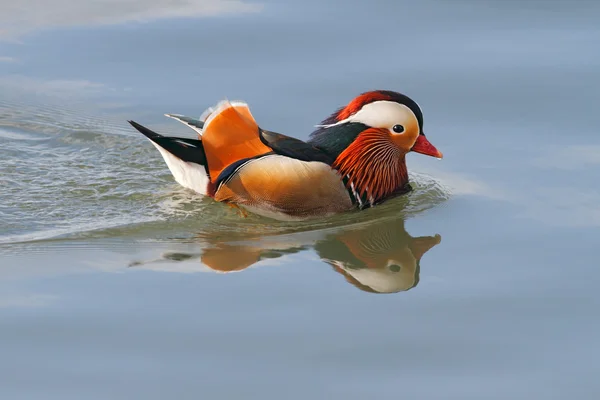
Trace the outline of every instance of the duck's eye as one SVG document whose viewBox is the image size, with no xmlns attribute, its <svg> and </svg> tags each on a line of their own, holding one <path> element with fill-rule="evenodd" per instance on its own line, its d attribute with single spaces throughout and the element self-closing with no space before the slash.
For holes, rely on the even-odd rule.
<svg viewBox="0 0 600 400">
<path fill-rule="evenodd" d="M 391 272 L 400 272 L 401 270 L 401 266 L 399 265 L 393 264 L 388 267 Z"/>
<path fill-rule="evenodd" d="M 399 125 L 394 125 L 393 128 L 392 128 L 395 133 L 400 133 L 404 132 L 404 126 L 397 124 Z"/>
</svg>

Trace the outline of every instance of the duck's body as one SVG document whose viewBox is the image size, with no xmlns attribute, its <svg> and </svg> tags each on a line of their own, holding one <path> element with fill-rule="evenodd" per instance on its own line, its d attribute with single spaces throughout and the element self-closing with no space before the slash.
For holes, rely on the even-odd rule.
<svg viewBox="0 0 600 400">
<path fill-rule="evenodd" d="M 325 120 L 306 142 L 290 137 L 261 129 L 253 118 L 246 103 L 222 101 L 214 110 L 210 108 L 199 120 L 179 115 L 166 114 L 196 130 L 199 136 L 197 140 L 162 136 L 132 121 L 128 121 L 149 139 L 160 152 L 177 182 L 183 186 L 219 201 L 242 207 L 253 213 L 281 220 L 315 218 L 372 206 L 409 189 L 404 155 L 412 150 L 440 158 L 441 154 L 425 138 L 422 132 L 422 114 L 415 102 L 397 92 L 375 91 L 362 94 Z"/>
</svg>

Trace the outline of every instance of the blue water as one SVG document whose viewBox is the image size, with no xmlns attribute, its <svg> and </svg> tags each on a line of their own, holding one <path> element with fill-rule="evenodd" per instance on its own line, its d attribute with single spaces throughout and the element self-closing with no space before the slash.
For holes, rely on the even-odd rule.
<svg viewBox="0 0 600 400">
<path fill-rule="evenodd" d="M 232 399 L 380 398 L 453 399 L 598 399 L 600 342 L 597 244 L 600 239 L 600 140 L 598 135 L 600 94 L 600 5 L 590 1 L 432 1 L 413 2 L 283 1 L 103 1 L 80 3 L 23 0 L 0 11 L 0 266 L 0 399 Z M 168 112 L 196 115 L 223 98 L 244 99 L 262 127 L 305 139 L 314 125 L 364 90 L 392 89 L 411 95 L 423 108 L 428 139 L 445 154 L 442 161 L 416 154 L 407 157 L 415 192 L 358 215 L 296 224 L 274 222 L 254 216 L 240 218 L 236 211 L 196 196 L 176 185 L 158 152 L 125 122 L 132 118 L 161 132 L 193 136 L 193 132 L 162 115 Z M 377 253 L 366 258 L 357 243 L 378 243 Z"/>
</svg>

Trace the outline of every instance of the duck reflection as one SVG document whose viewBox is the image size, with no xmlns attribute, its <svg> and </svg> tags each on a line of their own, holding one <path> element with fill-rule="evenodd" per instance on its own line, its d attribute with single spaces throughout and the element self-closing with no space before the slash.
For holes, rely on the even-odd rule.
<svg viewBox="0 0 600 400">
<path fill-rule="evenodd" d="M 441 242 L 441 235 L 417 237 L 413 237 L 404 229 L 404 220 L 389 220 L 359 229 L 350 229 L 316 243 L 314 248 L 321 259 L 332 266 L 334 270 L 343 275 L 349 283 L 364 291 L 376 293 L 392 293 L 409 290 L 418 284 L 420 272 L 420 261 L 424 254 L 433 247 Z"/>
<path fill-rule="evenodd" d="M 394 293 L 408 290 L 419 284 L 420 262 L 425 253 L 441 242 L 441 235 L 413 237 L 406 231 L 403 218 L 385 218 L 385 219 L 335 228 L 325 231 L 304 232 L 278 236 L 260 237 L 254 240 L 232 241 L 230 237 L 226 239 L 222 237 L 203 237 L 208 243 L 199 255 L 179 253 L 170 253 L 163 255 L 163 260 L 184 261 L 193 258 L 199 258 L 203 266 L 220 273 L 238 272 L 269 259 L 275 259 L 306 250 L 313 249 L 319 257 L 358 289 L 372 293 Z M 285 265 L 280 260 L 276 265 Z"/>
<path fill-rule="evenodd" d="M 268 259 L 278 258 L 288 254 L 292 254 L 308 248 L 310 246 L 295 246 L 277 249 L 277 243 L 267 241 L 267 243 L 258 243 L 253 245 L 233 244 L 217 244 L 204 250 L 200 258 L 202 263 L 209 268 L 218 272 L 232 272 L 241 271 L 261 261 Z M 268 243 L 276 248 L 263 248 Z"/>
</svg>

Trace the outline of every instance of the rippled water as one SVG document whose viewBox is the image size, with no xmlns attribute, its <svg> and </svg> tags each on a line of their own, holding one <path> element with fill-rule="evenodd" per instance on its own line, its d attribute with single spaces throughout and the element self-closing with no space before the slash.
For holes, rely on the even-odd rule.
<svg viewBox="0 0 600 400">
<path fill-rule="evenodd" d="M 0 399 L 269 398 L 567 399 L 597 399 L 600 391 L 595 374 L 600 350 L 597 243 L 600 239 L 600 141 L 598 137 L 600 92 L 599 7 L 592 1 L 553 1 L 296 2 L 198 1 L 53 2 L 53 12 L 35 0 L 24 0 L 0 13 L 0 210 Z M 125 122 L 131 118 L 164 133 L 193 136 L 193 132 L 162 115 L 171 112 L 195 116 L 224 97 L 246 100 L 262 127 L 305 139 L 317 122 L 360 92 L 377 88 L 400 90 L 415 98 L 424 110 L 427 137 L 445 154 L 443 161 L 412 154 L 407 159 L 414 191 L 370 210 L 301 223 L 279 222 L 251 215 L 243 219 L 236 210 L 199 197 L 176 184 L 156 149 Z"/>
</svg>

